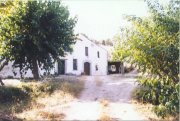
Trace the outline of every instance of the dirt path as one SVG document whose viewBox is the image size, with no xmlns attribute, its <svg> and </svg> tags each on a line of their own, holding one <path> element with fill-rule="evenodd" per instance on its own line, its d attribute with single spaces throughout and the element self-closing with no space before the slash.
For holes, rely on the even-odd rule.
<svg viewBox="0 0 180 121">
<path fill-rule="evenodd" d="M 124 77 L 118 75 L 115 75 L 111 76 L 90 76 L 86 78 L 85 89 L 81 95 L 78 99 L 68 104 L 67 108 L 62 109 L 63 112 L 66 116 L 64 120 L 110 120 L 108 119 L 117 120 L 145 120 L 145 118 L 136 112 L 134 107 L 133 106 L 130 102 L 130 93 L 135 86 L 136 86 L 135 82 L 135 78 L 128 75 Z"/>
<path fill-rule="evenodd" d="M 50 101 L 49 106 L 46 107 L 42 109 L 38 109 L 32 110 L 22 113 L 22 117 L 25 115 L 29 115 L 32 117 L 33 113 L 38 114 L 39 111 L 43 111 L 48 112 L 59 115 L 59 114 L 63 114 L 63 120 L 99 120 L 106 121 L 113 120 L 111 121 L 120 120 L 149 120 L 144 116 L 140 115 L 135 109 L 134 105 L 130 103 L 130 96 L 131 92 L 136 85 L 135 80 L 136 82 L 135 75 L 137 74 L 130 73 L 130 74 L 122 76 L 118 75 L 98 76 L 88 76 L 84 78 L 85 77 L 79 77 L 85 81 L 85 88 L 81 94 L 78 99 L 73 99 L 64 103 L 58 102 L 59 103 L 55 102 L 54 103 Z M 66 100 L 64 96 L 63 98 L 65 100 Z M 41 119 L 41 118 L 36 117 L 36 118 Z"/>
</svg>

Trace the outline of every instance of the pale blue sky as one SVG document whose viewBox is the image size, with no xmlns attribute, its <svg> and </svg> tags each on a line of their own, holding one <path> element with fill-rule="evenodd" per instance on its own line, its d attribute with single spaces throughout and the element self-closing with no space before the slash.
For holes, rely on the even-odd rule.
<svg viewBox="0 0 180 121">
<path fill-rule="evenodd" d="M 127 25 L 127 21 L 123 20 L 123 14 L 127 15 L 146 16 L 147 14 L 147 8 L 146 3 L 142 0 L 92 0 L 63 0 L 63 4 L 68 6 L 71 16 L 75 16 L 75 14 L 78 18 L 78 21 L 75 28 L 75 32 L 78 33 L 84 33 L 88 35 L 91 38 L 98 40 L 104 39 L 111 38 L 119 31 L 121 26 Z"/>
</svg>

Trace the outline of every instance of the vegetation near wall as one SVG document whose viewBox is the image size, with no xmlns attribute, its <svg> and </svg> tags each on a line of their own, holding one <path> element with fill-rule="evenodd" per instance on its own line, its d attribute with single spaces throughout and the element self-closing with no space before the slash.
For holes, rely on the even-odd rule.
<svg viewBox="0 0 180 121">
<path fill-rule="evenodd" d="M 76 37 L 74 33 L 74 27 L 76 22 L 76 18 L 71 18 L 67 7 L 63 6 L 60 1 L 28 1 L 17 0 L 13 1 L 0 1 L 0 67 L 4 67 L 2 65 L 4 61 L 9 61 L 13 62 L 13 67 L 15 68 L 19 67 L 21 76 L 22 76 L 26 73 L 28 69 L 31 69 L 33 75 L 35 79 L 38 79 L 39 77 L 38 69 L 44 69 L 48 73 L 53 66 L 54 62 L 58 60 L 60 56 L 64 56 L 65 51 L 67 52 L 72 51 L 71 45 L 75 43 L 75 39 Z"/>
<path fill-rule="evenodd" d="M 140 101 L 147 102 L 151 103 L 155 105 L 154 111 L 158 116 L 165 117 L 169 115 L 178 115 L 179 113 L 179 62 L 179 14 L 180 2 L 175 0 L 171 0 L 166 6 L 158 3 L 159 2 L 146 1 L 149 8 L 149 16 L 143 18 L 132 16 L 127 16 L 126 19 L 133 24 L 130 28 L 126 28 L 122 31 L 123 35 L 122 41 L 116 45 L 113 57 L 116 60 L 121 60 L 126 61 L 132 64 L 142 72 L 146 75 L 138 80 L 140 86 L 135 94 L 135 98 Z"/>
</svg>

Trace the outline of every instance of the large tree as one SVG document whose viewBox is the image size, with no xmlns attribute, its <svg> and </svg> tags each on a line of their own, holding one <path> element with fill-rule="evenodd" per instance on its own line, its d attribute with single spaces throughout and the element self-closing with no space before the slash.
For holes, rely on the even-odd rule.
<svg viewBox="0 0 180 121">
<path fill-rule="evenodd" d="M 13 67 L 19 67 L 22 76 L 28 69 L 31 69 L 35 79 L 39 78 L 38 68 L 48 71 L 52 68 L 55 61 L 59 59 L 59 56 L 64 56 L 65 52 L 72 51 L 71 44 L 75 43 L 75 36 L 73 30 L 76 22 L 76 18 L 70 18 L 68 9 L 61 4 L 61 2 L 53 1 L 44 1 L 46 2 L 38 1 L 29 1 L 25 2 L 19 1 L 15 8 L 11 11 L 10 15 L 1 19 L 0 30 L 0 50 L 1 48 L 0 56 L 6 60 L 13 61 Z"/>
<path fill-rule="evenodd" d="M 127 28 L 123 30 L 122 35 L 123 33 L 123 37 L 121 39 L 121 44 L 117 44 L 117 46 L 115 49 L 114 55 L 114 59 L 127 60 L 137 66 L 142 72 L 146 72 L 150 74 L 155 75 L 162 78 L 163 77 L 170 77 L 171 81 L 175 83 L 179 82 L 178 81 L 178 73 L 179 57 L 178 59 L 179 53 L 179 37 L 178 39 L 179 33 L 179 2 L 177 1 L 171 1 L 170 0 L 169 5 L 165 6 L 160 5 L 159 3 L 155 3 L 148 1 L 147 2 L 147 3 L 149 7 L 149 16 L 147 17 L 142 18 L 133 16 L 127 16 L 127 18 L 132 24 L 131 28 Z"/>
<path fill-rule="evenodd" d="M 128 31 L 124 31 L 124 41 L 120 45 L 122 46 L 116 46 L 114 54 L 114 59 L 119 59 L 123 61 L 127 61 L 135 65 L 142 72 L 149 74 L 139 81 L 140 85 L 145 88 L 140 94 L 139 92 L 139 97 L 144 101 L 150 102 L 157 106 L 154 111 L 160 116 L 164 117 L 164 116 L 169 114 L 173 115 L 177 115 L 179 112 L 179 62 L 179 14 L 180 2 L 175 0 L 171 0 L 166 6 L 159 4 L 158 2 L 146 1 L 148 5 L 149 9 L 149 16 L 141 18 L 133 16 L 128 16 L 127 18 L 132 24 L 131 28 L 127 28 Z"/>
<path fill-rule="evenodd" d="M 3 18 L 9 16 L 11 12 L 12 10 L 13 12 L 13 8 L 16 6 L 17 2 L 18 1 L 0 1 L 0 24 L 3 24 L 1 20 L 3 20 Z M 7 60 L 1 56 L 2 50 L 2 48 L 0 48 L 0 72 L 4 67 L 4 66 L 8 64 L 8 60 Z M 2 82 L 2 78 L 0 75 L 0 83 L 3 87 L 4 83 Z M 0 41 L 1 43 L 1 39 Z"/>
</svg>

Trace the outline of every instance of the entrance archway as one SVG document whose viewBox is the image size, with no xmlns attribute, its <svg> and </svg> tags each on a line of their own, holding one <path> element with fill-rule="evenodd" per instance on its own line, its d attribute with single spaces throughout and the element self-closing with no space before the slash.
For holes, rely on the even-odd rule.
<svg viewBox="0 0 180 121">
<path fill-rule="evenodd" d="M 90 63 L 89 62 L 85 62 L 84 65 L 84 71 L 85 75 L 90 75 Z"/>
<path fill-rule="evenodd" d="M 65 73 L 65 60 L 60 60 L 58 63 L 58 75 L 66 74 Z"/>
</svg>

